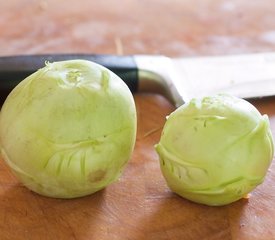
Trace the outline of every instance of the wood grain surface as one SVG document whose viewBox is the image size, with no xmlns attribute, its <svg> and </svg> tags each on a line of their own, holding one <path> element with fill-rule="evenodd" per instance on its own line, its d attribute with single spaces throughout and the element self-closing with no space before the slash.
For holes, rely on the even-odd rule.
<svg viewBox="0 0 275 240">
<path fill-rule="evenodd" d="M 168 188 L 161 174 L 157 155 L 154 150 L 154 146 L 158 141 L 166 116 L 175 109 L 167 100 L 160 96 L 151 94 L 135 94 L 138 117 L 138 130 L 136 146 L 130 162 L 119 181 L 92 195 L 74 200 L 65 200 L 42 197 L 28 190 L 18 182 L 4 163 L 0 160 L 0 240 L 64 239 L 91 240 L 144 240 L 201 240 L 270 240 L 275 239 L 275 164 L 271 165 L 264 183 L 252 192 L 250 199 L 244 199 L 223 207 L 209 207 L 190 202 L 172 193 Z M 271 51 L 275 51 L 275 3 L 271 0 L 191 0 L 106 0 L 102 1 L 88 0 L 0 0 L 0 55 L 48 53 L 93 53 L 116 54 L 163 54 L 169 56 L 190 56 L 213 55 Z M 273 134 L 275 134 L 275 98 L 268 98 L 251 102 L 262 112 L 269 115 Z"/>
</svg>

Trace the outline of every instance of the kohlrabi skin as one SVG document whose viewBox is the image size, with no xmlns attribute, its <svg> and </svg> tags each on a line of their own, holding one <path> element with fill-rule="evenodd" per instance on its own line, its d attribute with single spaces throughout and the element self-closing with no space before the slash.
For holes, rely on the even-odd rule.
<svg viewBox="0 0 275 240">
<path fill-rule="evenodd" d="M 4 159 L 24 185 L 35 192 L 46 196 L 60 198 L 72 198 L 84 196 L 98 191 L 118 179 L 131 155 L 134 146 L 136 134 L 136 111 L 133 96 L 124 82 L 117 76 L 106 68 L 91 62 L 82 60 L 73 60 L 60 62 L 47 63 L 46 66 L 25 79 L 10 93 L 2 108 L 0 118 L 0 139 L 1 153 Z"/>
<path fill-rule="evenodd" d="M 169 187 L 176 193 L 185 198 L 195 202 L 213 206 L 223 205 L 228 204 L 244 197 L 258 185 L 262 183 L 273 158 L 274 148 L 272 135 L 270 129 L 268 117 L 265 115 L 262 116 L 254 106 L 247 101 L 227 95 L 217 95 L 198 99 L 194 99 L 180 107 L 169 116 L 163 130 L 160 142 L 155 146 L 160 159 L 160 167 Z"/>
</svg>

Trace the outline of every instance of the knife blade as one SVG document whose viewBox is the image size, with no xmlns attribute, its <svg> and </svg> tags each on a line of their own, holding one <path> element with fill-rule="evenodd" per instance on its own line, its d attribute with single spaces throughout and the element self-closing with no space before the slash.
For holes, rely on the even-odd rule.
<svg viewBox="0 0 275 240">
<path fill-rule="evenodd" d="M 177 107 L 181 105 L 192 98 L 221 93 L 228 93 L 243 98 L 255 98 L 275 95 L 275 53 L 258 53 L 254 54 L 223 56 L 197 57 L 183 58 L 171 58 L 164 56 L 138 55 L 129 56 L 107 55 L 71 54 L 56 54 L 34 55 L 8 56 L 0 57 L 0 87 L 1 101 L 3 101 L 11 90 L 21 81 L 26 77 L 40 68 L 44 66 L 46 61 L 53 62 L 74 59 L 84 59 L 92 61 L 102 65 L 114 72 L 122 78 L 133 93 L 140 92 L 149 92 L 163 95 Z"/>
</svg>

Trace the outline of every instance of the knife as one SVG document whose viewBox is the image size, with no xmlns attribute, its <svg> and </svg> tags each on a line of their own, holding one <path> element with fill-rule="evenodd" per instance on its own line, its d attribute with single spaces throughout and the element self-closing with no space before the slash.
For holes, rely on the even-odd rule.
<svg viewBox="0 0 275 240">
<path fill-rule="evenodd" d="M 224 56 L 197 57 L 181 58 L 171 58 L 163 56 L 139 55 L 128 56 L 110 55 L 69 54 L 22 55 L 18 56 L 8 56 L 0 57 L 0 94 L 2 103 L 10 91 L 22 80 L 29 75 L 45 65 L 46 61 L 52 62 L 73 59 L 83 59 L 93 61 L 106 67 L 121 77 L 128 86 L 132 93 L 141 92 L 148 92 L 161 94 L 177 107 L 181 105 L 192 98 L 221 93 L 228 93 L 245 99 L 271 96 L 275 95 L 275 53 L 258 53 L 255 54 Z"/>
</svg>

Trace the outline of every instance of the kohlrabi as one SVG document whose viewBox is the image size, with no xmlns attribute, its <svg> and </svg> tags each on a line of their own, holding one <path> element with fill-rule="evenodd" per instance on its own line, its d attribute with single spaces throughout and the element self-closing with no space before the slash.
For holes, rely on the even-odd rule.
<svg viewBox="0 0 275 240">
<path fill-rule="evenodd" d="M 199 99 L 194 99 L 179 108 L 169 116 L 163 130 L 160 142 L 155 146 L 160 158 L 160 167 L 169 187 L 176 193 L 183 197 L 192 201 L 209 205 L 224 205 L 237 200 L 243 197 L 263 181 L 272 160 L 274 151 L 273 146 L 273 140 L 267 115 L 262 116 L 256 108 L 247 101 L 226 95 L 216 95 L 218 96 L 206 97 Z"/>
<path fill-rule="evenodd" d="M 131 155 L 134 146 L 136 133 L 136 111 L 133 96 L 124 82 L 117 76 L 106 68 L 91 62 L 82 60 L 72 60 L 60 62 L 47 63 L 45 67 L 39 70 L 22 81 L 9 95 L 2 108 L 0 118 L 0 143 L 2 156 L 22 183 L 33 191 L 46 196 L 61 198 L 71 198 L 83 196 L 93 193 L 107 186 L 119 177 Z"/>
</svg>

